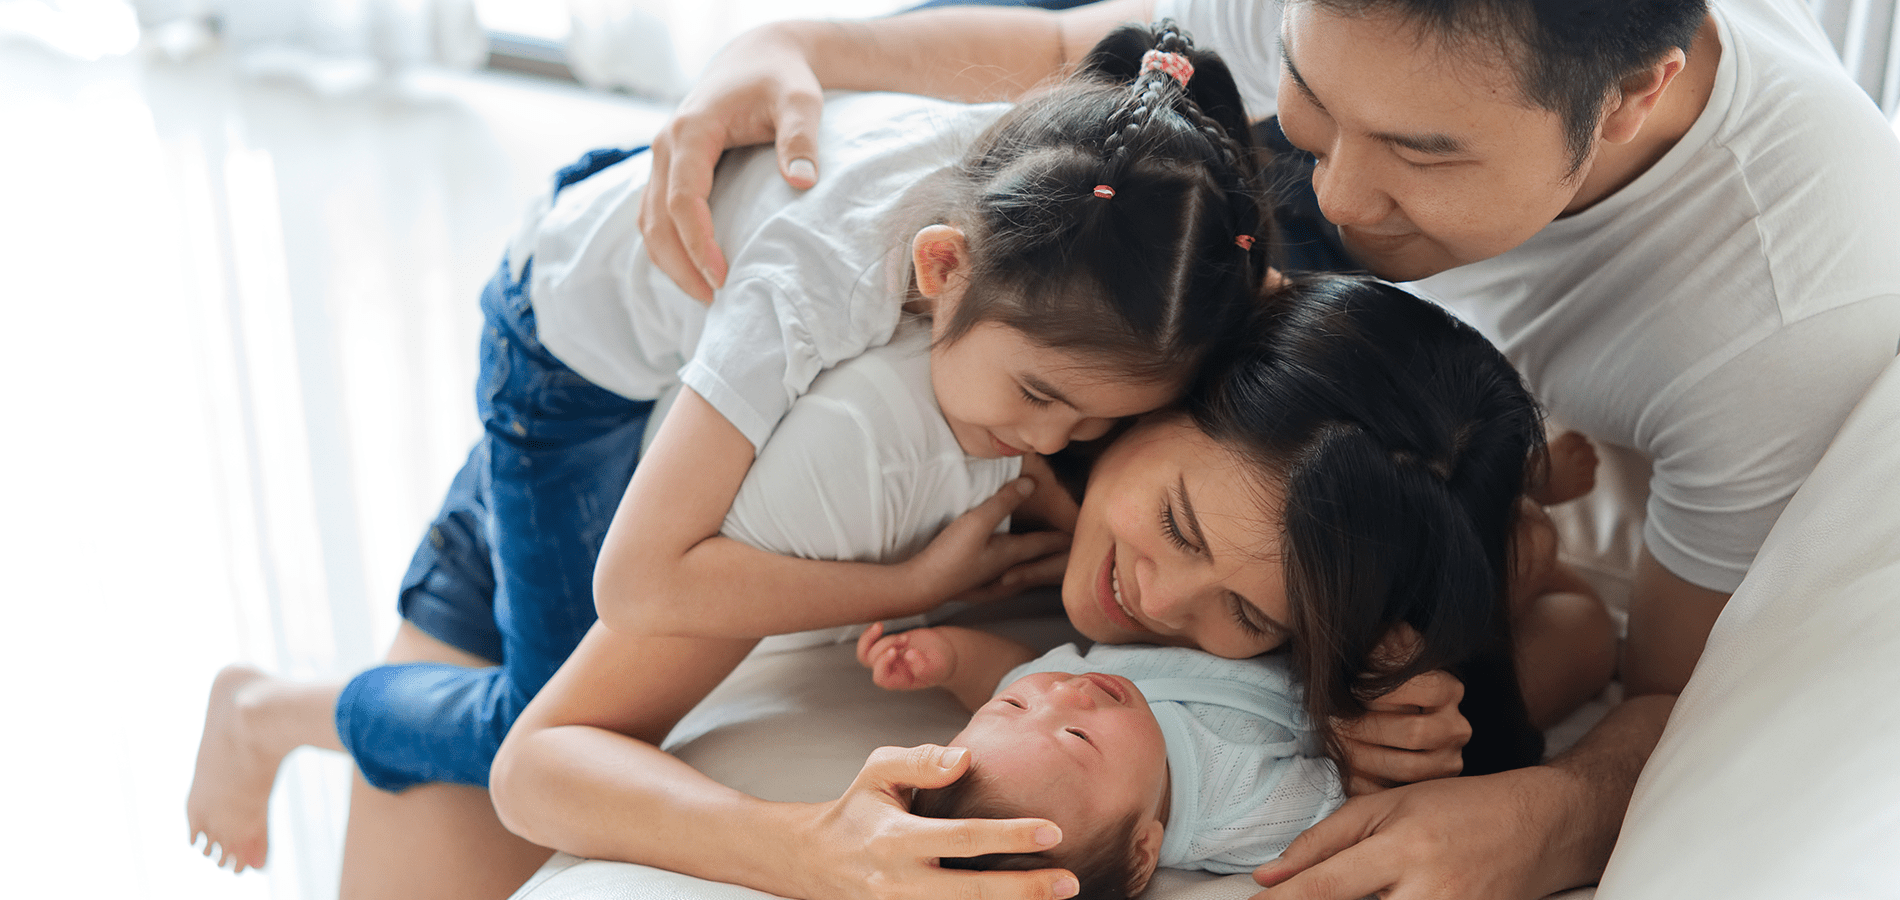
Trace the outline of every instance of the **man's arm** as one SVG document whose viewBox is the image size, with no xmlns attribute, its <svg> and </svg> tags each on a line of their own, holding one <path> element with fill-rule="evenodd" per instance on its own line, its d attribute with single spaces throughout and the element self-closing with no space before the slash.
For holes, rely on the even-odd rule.
<svg viewBox="0 0 1900 900">
<path fill-rule="evenodd" d="M 1627 696 L 1657 693 L 1678 694 L 1686 686 L 1714 624 L 1731 595 L 1693 585 L 1666 570 L 1645 548 L 1638 562 L 1633 588 L 1621 675 Z"/>
<path fill-rule="evenodd" d="M 728 265 L 714 239 L 708 198 L 715 166 L 724 149 L 775 142 L 782 175 L 796 188 L 810 187 L 819 177 L 816 139 L 824 89 L 892 90 L 967 101 L 1011 99 L 1067 70 L 1118 23 L 1148 20 L 1153 0 L 1110 0 L 1062 12 L 976 7 L 930 10 L 862 22 L 776 22 L 742 34 L 721 51 L 654 140 L 652 180 L 642 198 L 639 223 L 653 261 L 688 293 L 706 302 L 724 281 Z"/>
</svg>

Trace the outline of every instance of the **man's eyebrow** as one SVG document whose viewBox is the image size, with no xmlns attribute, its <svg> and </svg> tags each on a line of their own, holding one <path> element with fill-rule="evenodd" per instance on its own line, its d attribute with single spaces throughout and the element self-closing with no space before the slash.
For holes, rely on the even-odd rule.
<svg viewBox="0 0 1900 900">
<path fill-rule="evenodd" d="M 1310 88 L 1295 65 L 1286 43 L 1284 32 L 1278 39 L 1279 48 L 1284 67 L 1288 75 L 1307 100 L 1323 111 L 1325 107 Z"/>
<path fill-rule="evenodd" d="M 1210 563 L 1214 560 L 1213 553 L 1204 536 L 1187 489 L 1184 475 L 1178 478 L 1177 488 L 1182 514 L 1181 518 L 1195 545 L 1199 547 Z"/>
<path fill-rule="evenodd" d="M 1025 384 L 1033 391 L 1075 409 L 1075 404 L 1062 392 L 1052 385 L 1033 374 L 1026 373 L 1021 377 Z"/>
<path fill-rule="evenodd" d="M 1455 137 L 1441 133 L 1414 134 L 1401 134 L 1378 132 L 1373 135 L 1376 139 L 1391 145 L 1416 152 L 1434 156 L 1456 156 L 1467 152 L 1464 143 Z"/>
</svg>

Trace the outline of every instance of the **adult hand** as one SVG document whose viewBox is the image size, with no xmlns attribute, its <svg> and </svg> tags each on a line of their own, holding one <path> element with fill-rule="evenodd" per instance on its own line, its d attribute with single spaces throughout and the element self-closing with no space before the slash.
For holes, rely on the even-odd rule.
<svg viewBox="0 0 1900 900">
<path fill-rule="evenodd" d="M 1356 796 L 1410 783 L 1455 776 L 1463 770 L 1462 749 L 1470 740 L 1473 729 L 1459 710 L 1465 685 L 1446 671 L 1436 670 L 1414 677 L 1387 694 L 1367 703 L 1367 713 L 1359 718 L 1334 720 L 1348 765 L 1347 792 Z M 1418 638 L 1416 631 L 1405 625 L 1394 630 L 1374 653 L 1378 656 L 1401 660 L 1409 656 Z"/>
<path fill-rule="evenodd" d="M 816 805 L 799 842 L 813 877 L 792 896 L 849 900 L 933 900 L 949 896 L 965 900 L 1062 900 L 1078 892 L 1076 878 L 1066 870 L 1052 869 L 1017 872 L 976 872 L 940 868 L 938 859 L 998 853 L 1032 853 L 1046 850 L 1060 842 L 1060 829 L 1044 819 L 945 820 L 916 817 L 907 812 L 910 789 L 943 787 L 967 773 L 971 754 L 963 749 L 927 745 L 913 748 L 884 747 L 873 752 L 852 785 L 838 801 Z"/>
<path fill-rule="evenodd" d="M 715 240 L 709 202 L 714 169 L 722 153 L 728 148 L 775 142 L 782 176 L 797 189 L 810 188 L 817 180 L 817 130 L 822 111 L 822 89 L 801 49 L 781 27 L 765 26 L 739 35 L 716 56 L 652 143 L 652 170 L 637 219 L 652 261 L 688 294 L 708 303 L 727 276 L 727 263 Z"/>
<path fill-rule="evenodd" d="M 1578 883 L 1561 860 L 1564 828 L 1575 828 L 1575 811 L 1584 802 L 1569 776 L 1553 768 L 1539 766 L 1485 776 L 1430 781 L 1356 797 L 1296 839 L 1279 860 L 1255 870 L 1255 881 L 1268 888 L 1253 900 L 1355 900 L 1373 895 L 1391 900 L 1533 900 Z"/>
<path fill-rule="evenodd" d="M 918 613 L 952 599 L 979 602 L 1013 595 L 1028 587 L 1060 580 L 1062 567 L 1051 560 L 1052 555 L 1064 556 L 1072 538 L 1065 532 L 1038 532 L 1026 534 L 997 533 L 997 529 L 1035 489 L 1031 478 L 1018 478 L 1001 488 L 996 494 L 951 522 L 922 551 L 904 563 L 933 600 Z"/>
</svg>

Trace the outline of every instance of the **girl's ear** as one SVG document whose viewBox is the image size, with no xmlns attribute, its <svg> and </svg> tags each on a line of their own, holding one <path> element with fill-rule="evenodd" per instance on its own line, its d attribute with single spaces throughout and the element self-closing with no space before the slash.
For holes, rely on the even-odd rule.
<svg viewBox="0 0 1900 900">
<path fill-rule="evenodd" d="M 1134 847 L 1136 869 L 1133 881 L 1128 890 L 1130 896 L 1137 895 L 1144 890 L 1158 866 L 1158 854 L 1162 845 L 1165 827 L 1159 819 L 1150 818 L 1137 828 Z"/>
<path fill-rule="evenodd" d="M 913 261 L 918 293 L 932 301 L 943 299 L 945 294 L 960 285 L 967 273 L 968 253 L 963 233 L 957 228 L 942 224 L 933 224 L 922 229 L 914 236 L 912 245 Z"/>
</svg>

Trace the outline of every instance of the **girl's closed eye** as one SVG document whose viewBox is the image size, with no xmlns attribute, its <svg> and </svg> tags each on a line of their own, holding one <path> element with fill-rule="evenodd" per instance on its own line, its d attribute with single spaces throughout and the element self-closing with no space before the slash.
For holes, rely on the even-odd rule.
<svg viewBox="0 0 1900 900">
<path fill-rule="evenodd" d="M 1088 743 L 1093 744 L 1094 742 L 1088 733 L 1078 728 L 1071 727 L 1064 730 L 1068 733 L 1078 737 Z"/>
<path fill-rule="evenodd" d="M 1027 402 L 1036 407 L 1046 407 L 1054 404 L 1055 400 L 1040 396 L 1030 390 L 1026 387 L 1019 384 L 1018 387 L 1022 397 Z"/>
</svg>

